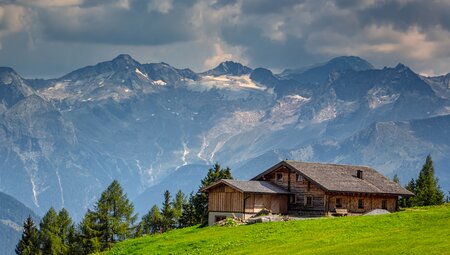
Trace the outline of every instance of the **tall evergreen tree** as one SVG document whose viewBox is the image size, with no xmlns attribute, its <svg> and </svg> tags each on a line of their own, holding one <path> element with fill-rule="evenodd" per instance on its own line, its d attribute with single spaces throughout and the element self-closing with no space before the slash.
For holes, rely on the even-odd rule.
<svg viewBox="0 0 450 255">
<path fill-rule="evenodd" d="M 210 185 L 222 179 L 233 179 L 232 175 L 231 174 L 231 169 L 228 167 L 224 168 L 224 169 L 216 162 L 212 168 L 208 169 L 208 172 L 206 176 L 201 180 L 201 184 L 200 189 L 201 189 Z"/>
<path fill-rule="evenodd" d="M 183 206 L 186 202 L 186 198 L 184 193 L 180 190 L 176 193 L 173 203 L 173 216 L 175 223 L 176 227 L 180 227 L 180 220 L 182 215 L 183 207 Z"/>
<path fill-rule="evenodd" d="M 93 211 L 88 210 L 83 219 L 78 226 L 79 232 L 77 239 L 77 247 L 81 252 L 83 254 L 87 254 L 96 253 L 101 251 L 101 243 L 100 241 L 101 233 L 98 226 L 98 222 L 97 217 Z"/>
<path fill-rule="evenodd" d="M 17 245 L 15 250 L 16 254 L 21 255 L 37 255 L 41 254 L 40 250 L 39 235 L 38 231 L 31 216 L 27 216 L 29 217 L 24 221 L 22 237 Z"/>
<path fill-rule="evenodd" d="M 40 225 L 40 238 L 42 253 L 48 255 L 46 254 L 52 255 L 61 254 L 62 246 L 62 241 L 60 236 L 59 218 L 56 212 L 52 206 L 41 220 Z"/>
<path fill-rule="evenodd" d="M 134 207 L 127 197 L 127 195 L 123 193 L 123 190 L 118 181 L 114 180 L 102 194 L 95 207 L 94 215 L 96 216 L 97 230 L 99 230 L 101 234 L 100 239 L 102 246 L 102 250 L 111 248 L 113 244 L 117 242 L 133 236 L 134 232 L 134 223 L 137 217 L 133 212 L 134 211 Z"/>
<path fill-rule="evenodd" d="M 68 212 L 65 208 L 62 208 L 58 215 L 59 235 L 59 236 L 61 240 L 61 251 L 60 249 L 61 254 L 69 254 L 74 244 L 73 242 L 74 226 L 73 222 Z"/>
<path fill-rule="evenodd" d="M 162 218 L 161 227 L 161 232 L 165 232 L 173 228 L 174 224 L 174 212 L 172 206 L 171 199 L 171 195 L 170 193 L 167 189 L 164 193 L 164 200 L 162 205 L 161 214 Z"/>
<path fill-rule="evenodd" d="M 183 204 L 182 215 L 181 215 L 179 223 L 180 223 L 180 227 L 185 227 L 192 226 L 197 224 L 201 221 L 200 220 L 196 213 L 195 206 L 195 200 L 196 198 L 193 193 L 191 193 L 187 202 Z"/>
<path fill-rule="evenodd" d="M 153 205 L 153 206 L 147 214 L 142 217 L 142 220 L 140 224 L 142 234 L 151 234 L 158 233 L 161 231 L 162 225 L 162 216 L 159 209 L 157 205 Z"/>
<path fill-rule="evenodd" d="M 414 205 L 419 206 L 436 205 L 443 204 L 444 200 L 444 193 L 440 188 L 438 184 L 438 178 L 435 177 L 435 173 L 432 159 L 431 155 L 427 155 L 426 161 L 421 170 L 415 184 L 415 192 L 416 190 L 415 196 L 412 200 Z"/>
</svg>

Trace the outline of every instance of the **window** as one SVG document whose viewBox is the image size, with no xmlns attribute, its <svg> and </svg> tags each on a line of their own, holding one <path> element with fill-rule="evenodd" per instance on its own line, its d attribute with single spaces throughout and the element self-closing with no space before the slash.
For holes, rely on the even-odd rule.
<svg viewBox="0 0 450 255">
<path fill-rule="evenodd" d="M 336 208 L 341 208 L 342 206 L 342 198 L 336 198 Z"/>
<path fill-rule="evenodd" d="M 307 187 L 307 191 L 310 191 L 311 187 L 311 183 L 308 181 Z"/>
<path fill-rule="evenodd" d="M 381 208 L 383 209 L 387 209 L 387 201 L 386 200 L 382 200 L 381 204 Z"/>
<path fill-rule="evenodd" d="M 289 199 L 290 197 L 289 201 L 290 199 L 290 204 L 292 204 L 296 203 L 296 196 L 292 195 L 290 195 Z"/>
<path fill-rule="evenodd" d="M 282 182 L 283 180 L 283 174 L 281 173 L 277 173 L 276 176 L 276 181 L 278 182 Z"/>
<path fill-rule="evenodd" d="M 363 199 L 359 199 L 358 202 L 358 209 L 364 209 L 364 200 Z"/>
<path fill-rule="evenodd" d="M 312 199 L 313 201 L 312 197 L 308 197 L 310 196 L 306 197 L 306 206 L 313 206 L 313 202 Z"/>
<path fill-rule="evenodd" d="M 300 204 L 304 201 L 302 201 L 302 196 L 298 195 L 296 195 L 295 198 L 295 203 Z"/>
<path fill-rule="evenodd" d="M 303 179 L 301 175 L 300 174 L 296 174 L 296 181 L 298 182 L 302 182 Z"/>
</svg>

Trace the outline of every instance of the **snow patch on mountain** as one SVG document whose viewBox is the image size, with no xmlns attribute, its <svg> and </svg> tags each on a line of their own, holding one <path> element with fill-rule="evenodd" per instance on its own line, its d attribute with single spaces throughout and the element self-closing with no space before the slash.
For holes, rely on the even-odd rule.
<svg viewBox="0 0 450 255">
<path fill-rule="evenodd" d="M 375 109 L 381 106 L 393 103 L 400 97 L 400 94 L 396 93 L 397 94 L 391 94 L 386 90 L 382 88 L 376 88 L 376 87 L 368 91 L 368 101 L 370 109 Z"/>
<path fill-rule="evenodd" d="M 266 121 L 268 125 L 267 125 L 269 129 L 274 130 L 278 130 L 282 129 L 285 125 L 293 124 L 297 122 L 299 117 L 299 111 L 302 105 L 310 101 L 310 98 L 307 98 L 300 95 L 294 94 L 295 95 L 290 95 L 278 100 L 276 104 L 272 108 L 270 112 L 270 118 Z"/>
<path fill-rule="evenodd" d="M 320 123 L 334 119 L 337 117 L 336 105 L 334 104 L 330 105 L 329 105 L 323 108 L 314 116 L 313 121 L 315 123 Z"/>
<path fill-rule="evenodd" d="M 136 67 L 135 70 L 136 73 L 141 76 L 147 79 L 148 79 L 148 75 L 144 73 L 141 71 Z"/>
<path fill-rule="evenodd" d="M 164 81 L 162 80 L 156 80 L 152 82 L 154 85 L 164 86 L 168 84 Z"/>
<path fill-rule="evenodd" d="M 234 76 L 226 75 L 214 76 L 210 75 L 206 75 L 201 77 L 201 79 L 193 84 L 193 85 L 201 90 L 208 90 L 213 88 L 220 89 L 238 90 L 247 89 L 259 90 L 262 91 L 266 89 L 266 87 L 261 85 L 254 82 L 250 79 L 250 75 Z"/>
<path fill-rule="evenodd" d="M 59 169 L 56 169 L 56 175 L 57 179 L 60 192 L 61 196 L 61 204 L 63 208 L 65 204 L 64 197 L 64 192 L 63 187 L 61 183 L 61 177 L 60 179 Z"/>
</svg>

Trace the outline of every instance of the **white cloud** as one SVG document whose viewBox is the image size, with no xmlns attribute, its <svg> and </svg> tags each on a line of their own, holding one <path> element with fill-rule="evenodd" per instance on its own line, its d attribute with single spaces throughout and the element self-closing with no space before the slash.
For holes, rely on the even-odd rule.
<svg viewBox="0 0 450 255">
<path fill-rule="evenodd" d="M 233 60 L 233 54 L 225 52 L 222 48 L 221 44 L 217 42 L 217 43 L 214 44 L 214 55 L 204 61 L 204 67 L 207 68 L 212 68 L 216 66 L 220 63 L 227 60 Z"/>
<path fill-rule="evenodd" d="M 0 24 L 2 24 L 0 27 L 0 40 L 7 36 L 11 34 L 16 33 L 24 29 L 24 28 L 29 21 L 28 19 L 29 15 L 25 7 L 13 5 L 0 5 Z"/>
<path fill-rule="evenodd" d="M 147 6 L 149 12 L 154 11 L 156 11 L 165 14 L 169 13 L 173 8 L 173 0 L 150 0 Z"/>
</svg>

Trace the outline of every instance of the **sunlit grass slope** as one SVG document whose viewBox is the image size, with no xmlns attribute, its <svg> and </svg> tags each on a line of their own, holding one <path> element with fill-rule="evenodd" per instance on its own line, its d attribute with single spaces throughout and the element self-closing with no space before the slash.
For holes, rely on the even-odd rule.
<svg viewBox="0 0 450 255">
<path fill-rule="evenodd" d="M 450 254 L 450 205 L 445 206 L 416 208 L 387 215 L 332 218 L 326 218 L 310 220 L 265 223 L 233 227 L 211 227 L 201 228 L 193 227 L 171 231 L 163 234 L 128 240 L 118 244 L 106 255 L 129 254 L 328 254 Z"/>
</svg>

